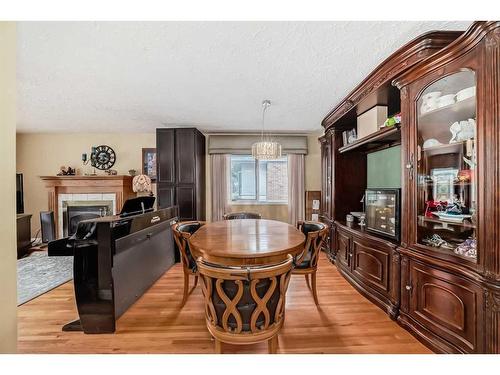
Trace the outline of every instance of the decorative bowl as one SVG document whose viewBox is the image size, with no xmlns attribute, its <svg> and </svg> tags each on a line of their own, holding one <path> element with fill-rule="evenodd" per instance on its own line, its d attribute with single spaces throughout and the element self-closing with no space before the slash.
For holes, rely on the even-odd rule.
<svg viewBox="0 0 500 375">
<path fill-rule="evenodd" d="M 429 139 L 425 140 L 423 144 L 423 148 L 425 151 L 425 149 L 441 145 L 443 144 L 436 139 L 432 138 Z"/>
</svg>

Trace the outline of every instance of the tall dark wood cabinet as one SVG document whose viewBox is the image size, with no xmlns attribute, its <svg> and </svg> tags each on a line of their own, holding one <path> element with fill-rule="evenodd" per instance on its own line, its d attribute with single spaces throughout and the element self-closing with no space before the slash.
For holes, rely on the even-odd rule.
<svg viewBox="0 0 500 375">
<path fill-rule="evenodd" d="M 176 204 L 179 208 L 179 219 L 184 221 L 191 220 L 205 220 L 205 136 L 195 128 L 163 128 L 156 131 L 157 154 L 157 193 L 159 208 L 165 208 Z"/>
<path fill-rule="evenodd" d="M 464 353 L 500 353 L 500 181 L 498 174 L 500 163 L 500 22 L 476 22 L 456 41 L 398 77 L 394 82 L 401 91 L 404 130 L 402 134 L 404 175 L 401 256 L 402 265 L 400 322 L 437 351 Z M 448 195 L 459 207 L 460 218 L 450 220 L 449 215 L 440 212 L 428 215 L 429 202 L 443 201 Z M 442 99 L 451 94 L 451 101 L 434 105 L 434 97 L 438 91 Z M 431 183 L 434 189 L 427 188 Z"/>
</svg>

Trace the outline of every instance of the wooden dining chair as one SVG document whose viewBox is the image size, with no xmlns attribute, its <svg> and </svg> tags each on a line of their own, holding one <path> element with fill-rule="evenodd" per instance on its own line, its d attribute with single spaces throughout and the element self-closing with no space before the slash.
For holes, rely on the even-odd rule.
<svg viewBox="0 0 500 375">
<path fill-rule="evenodd" d="M 207 263 L 200 258 L 197 261 L 205 303 L 205 312 L 207 328 L 215 341 L 215 353 L 221 353 L 221 342 L 238 345 L 251 344 L 267 341 L 269 354 L 276 354 L 278 341 L 277 336 L 284 322 L 285 299 L 293 264 L 292 256 L 288 255 L 287 260 L 276 265 L 245 267 L 232 267 L 220 266 Z"/>
<path fill-rule="evenodd" d="M 312 291 L 314 300 L 316 305 L 319 305 L 317 292 L 316 277 L 319 253 L 322 244 L 325 240 L 328 233 L 328 225 L 319 222 L 307 221 L 297 221 L 297 228 L 306 235 L 306 241 L 303 252 L 296 260 L 296 264 L 291 274 L 301 274 L 305 276 L 306 282 L 310 290 L 312 285 Z M 311 275 L 311 285 L 309 282 L 309 275 Z"/>
<path fill-rule="evenodd" d="M 194 287 L 196 287 L 198 282 L 198 275 L 196 262 L 191 253 L 189 246 L 188 240 L 191 236 L 194 233 L 206 223 L 202 221 L 189 221 L 185 222 L 179 222 L 172 225 L 172 229 L 175 241 L 179 249 L 180 253 L 184 276 L 184 284 L 183 297 L 181 305 L 183 307 L 188 297 L 189 289 L 189 276 L 194 274 Z"/>
<path fill-rule="evenodd" d="M 261 215 L 259 213 L 245 212 L 233 212 L 235 213 L 230 213 L 224 214 L 223 219 L 226 220 L 245 219 L 261 219 Z"/>
</svg>

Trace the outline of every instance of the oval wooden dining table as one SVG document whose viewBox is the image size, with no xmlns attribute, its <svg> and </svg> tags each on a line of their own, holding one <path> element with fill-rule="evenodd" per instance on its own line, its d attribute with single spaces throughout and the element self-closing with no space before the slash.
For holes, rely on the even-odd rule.
<svg viewBox="0 0 500 375">
<path fill-rule="evenodd" d="M 266 265 L 273 264 L 286 260 L 288 253 L 295 257 L 302 252 L 305 241 L 305 235 L 293 226 L 283 222 L 263 219 L 239 219 L 219 221 L 206 224 L 196 231 L 189 239 L 189 244 L 191 252 L 195 258 L 201 257 L 208 262 L 228 266 Z"/>
</svg>

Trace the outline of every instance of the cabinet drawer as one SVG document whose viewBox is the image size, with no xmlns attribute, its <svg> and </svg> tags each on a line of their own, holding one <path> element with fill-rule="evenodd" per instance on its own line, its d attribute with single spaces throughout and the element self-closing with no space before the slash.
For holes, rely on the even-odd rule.
<svg viewBox="0 0 500 375">
<path fill-rule="evenodd" d="M 372 244 L 368 244 L 361 240 L 354 237 L 352 241 L 352 271 L 354 276 L 364 283 L 385 294 L 390 290 L 390 281 L 389 277 L 390 273 L 391 255 L 392 252 L 390 248 L 385 248 L 382 246 L 375 246 Z"/>
<path fill-rule="evenodd" d="M 482 314 L 483 296 L 480 287 L 462 278 L 420 263 L 411 261 L 410 266 L 410 284 L 404 288 L 410 292 L 410 299 L 409 312 L 412 317 L 431 331 L 466 352 L 477 352 L 482 350 L 478 347 L 482 341 L 481 334 L 477 328 Z"/>
</svg>

